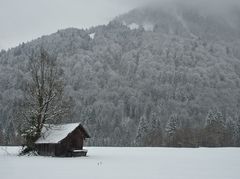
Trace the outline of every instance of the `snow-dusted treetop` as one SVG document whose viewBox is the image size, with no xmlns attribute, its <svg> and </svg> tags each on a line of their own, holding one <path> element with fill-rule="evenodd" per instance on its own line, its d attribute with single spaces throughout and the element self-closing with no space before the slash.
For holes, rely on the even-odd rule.
<svg viewBox="0 0 240 179">
<path fill-rule="evenodd" d="M 91 37 L 89 38 L 94 39 L 95 35 L 95 33 L 92 33 L 88 35 Z"/>
<path fill-rule="evenodd" d="M 42 130 L 42 136 L 35 142 L 36 144 L 51 143 L 58 143 L 65 138 L 74 130 L 79 126 L 83 128 L 87 135 L 85 136 L 89 137 L 89 136 L 80 123 L 70 123 L 68 124 L 57 125 L 49 124 L 44 126 Z"/>
</svg>

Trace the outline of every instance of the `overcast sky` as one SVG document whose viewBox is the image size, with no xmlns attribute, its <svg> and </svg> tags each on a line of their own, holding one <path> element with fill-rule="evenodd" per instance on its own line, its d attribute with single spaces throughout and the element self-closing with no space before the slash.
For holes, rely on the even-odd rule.
<svg viewBox="0 0 240 179">
<path fill-rule="evenodd" d="M 170 0 L 0 0 L 0 49 L 4 48 L 5 49 L 18 45 L 19 43 L 29 41 L 38 37 L 55 32 L 60 29 L 69 28 L 67 27 L 87 28 L 93 26 L 107 23 L 116 16 L 126 12 L 136 7 L 141 6 L 152 1 L 160 1 L 162 2 Z M 217 4 L 224 4 L 223 2 L 236 1 L 240 2 L 240 0 L 197 0 L 200 2 L 204 1 L 206 2 L 213 1 L 222 2 Z M 192 2 L 196 0 L 178 0 L 181 1 L 187 1 Z"/>
<path fill-rule="evenodd" d="M 55 32 L 59 29 L 63 29 L 69 27 L 85 28 L 101 24 L 106 24 L 113 18 L 118 15 L 128 11 L 135 7 L 136 3 L 129 3 L 125 0 L 57 0 L 0 0 L 0 20 L 1 24 L 0 29 L 0 49 L 3 48 L 7 49 L 7 48 L 15 46 L 22 42 L 26 42 L 41 36 Z"/>
</svg>

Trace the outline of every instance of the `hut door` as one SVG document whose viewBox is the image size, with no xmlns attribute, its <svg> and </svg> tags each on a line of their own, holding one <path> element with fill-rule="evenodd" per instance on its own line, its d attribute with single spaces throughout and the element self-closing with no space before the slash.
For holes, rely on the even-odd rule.
<svg viewBox="0 0 240 179">
<path fill-rule="evenodd" d="M 80 132 L 76 132 L 76 134 L 75 132 L 73 136 L 72 134 L 71 143 L 70 147 L 71 145 L 71 149 L 75 150 L 73 149 L 81 150 L 83 146 L 83 138 Z"/>
</svg>

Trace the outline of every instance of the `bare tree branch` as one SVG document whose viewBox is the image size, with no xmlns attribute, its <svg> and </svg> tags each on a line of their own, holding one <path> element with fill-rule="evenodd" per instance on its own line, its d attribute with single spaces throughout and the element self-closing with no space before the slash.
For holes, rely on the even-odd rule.
<svg viewBox="0 0 240 179">
<path fill-rule="evenodd" d="M 25 99 L 22 111 L 20 115 L 24 122 L 22 126 L 22 134 L 25 138 L 28 147 L 33 147 L 34 142 L 41 136 L 41 131 L 43 127 L 48 123 L 55 123 L 65 116 L 69 111 L 69 107 L 67 104 L 64 94 L 64 88 L 59 66 L 57 65 L 57 61 L 55 57 L 50 56 L 45 50 L 41 48 L 40 50 L 40 54 L 33 54 L 29 58 L 29 68 L 31 72 L 31 79 L 28 84 L 26 88 Z"/>
</svg>

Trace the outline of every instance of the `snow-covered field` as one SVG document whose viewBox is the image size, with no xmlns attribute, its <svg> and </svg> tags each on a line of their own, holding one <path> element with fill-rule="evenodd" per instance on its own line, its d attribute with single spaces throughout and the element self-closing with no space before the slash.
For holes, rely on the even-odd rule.
<svg viewBox="0 0 240 179">
<path fill-rule="evenodd" d="M 39 156 L 19 157 L 17 155 L 19 148 L 15 147 L 0 147 L 0 179 L 54 179 L 69 179 L 73 178 L 92 179 L 240 179 L 240 148 L 199 148 L 195 149 L 177 148 L 118 148 L 96 147 L 88 147 L 88 157 L 66 158 L 43 157 Z"/>
</svg>

